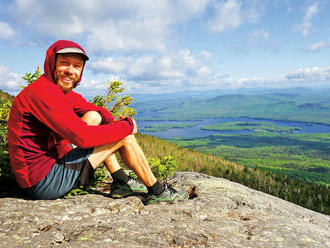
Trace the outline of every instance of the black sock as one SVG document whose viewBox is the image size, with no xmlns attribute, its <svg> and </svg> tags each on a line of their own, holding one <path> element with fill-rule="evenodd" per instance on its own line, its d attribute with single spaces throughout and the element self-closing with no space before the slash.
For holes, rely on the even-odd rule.
<svg viewBox="0 0 330 248">
<path fill-rule="evenodd" d="M 159 195 L 164 192 L 165 188 L 163 184 L 162 184 L 157 180 L 155 184 L 149 187 L 147 187 L 148 191 L 149 194 L 158 195 Z"/>
<path fill-rule="evenodd" d="M 120 169 L 118 170 L 113 173 L 111 173 L 111 175 L 114 181 L 116 181 L 123 185 L 127 183 L 129 180 L 129 178 L 123 170 L 124 169 Z"/>
</svg>

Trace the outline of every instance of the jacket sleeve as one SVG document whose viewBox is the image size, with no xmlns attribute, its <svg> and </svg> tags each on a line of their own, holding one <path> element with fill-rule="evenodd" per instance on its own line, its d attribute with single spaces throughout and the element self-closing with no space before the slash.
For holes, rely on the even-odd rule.
<svg viewBox="0 0 330 248">
<path fill-rule="evenodd" d="M 80 116 L 84 115 L 86 112 L 91 111 L 96 111 L 101 115 L 102 119 L 101 125 L 102 124 L 109 124 L 115 119 L 111 113 L 107 110 L 104 108 L 96 106 L 93 104 L 87 101 L 79 94 L 72 91 L 72 92 L 69 93 L 74 109 L 75 112 Z"/>
<path fill-rule="evenodd" d="M 88 148 L 108 144 L 122 139 L 133 132 L 133 124 L 131 119 L 126 119 L 121 121 L 111 122 L 109 124 L 96 126 L 89 126 L 78 117 L 68 99 L 58 86 L 54 85 L 50 87 L 42 87 L 36 88 L 36 87 L 27 94 L 26 99 L 28 110 L 32 114 L 43 123 L 63 138 L 68 140 L 77 146 L 83 148 Z"/>
</svg>

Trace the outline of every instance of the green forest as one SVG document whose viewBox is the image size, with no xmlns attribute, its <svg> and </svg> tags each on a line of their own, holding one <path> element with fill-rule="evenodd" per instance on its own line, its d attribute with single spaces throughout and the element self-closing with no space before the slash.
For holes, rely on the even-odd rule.
<svg viewBox="0 0 330 248">
<path fill-rule="evenodd" d="M 203 138 L 192 139 L 188 138 L 182 138 L 168 139 L 172 142 L 186 148 L 191 148 L 197 151 L 204 152 L 214 155 L 220 156 L 231 161 L 233 161 L 251 168 L 256 168 L 283 174 L 298 179 L 312 183 L 320 183 L 330 185 L 330 134 L 295 134 L 277 133 L 260 131 L 248 134 L 221 134 L 213 135 Z"/>
</svg>

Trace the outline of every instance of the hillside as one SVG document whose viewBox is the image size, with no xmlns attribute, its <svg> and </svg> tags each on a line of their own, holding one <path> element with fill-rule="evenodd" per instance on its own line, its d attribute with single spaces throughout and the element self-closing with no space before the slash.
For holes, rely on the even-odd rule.
<svg viewBox="0 0 330 248">
<path fill-rule="evenodd" d="M 6 101 L 8 101 L 12 102 L 14 98 L 15 97 L 1 90 L 0 91 L 0 104 Z"/>
<path fill-rule="evenodd" d="M 177 173 L 172 180 L 176 187 L 181 189 L 196 185 L 197 191 L 197 197 L 183 202 L 145 206 L 138 197 L 132 197 L 116 200 L 98 194 L 94 194 L 50 201 L 32 201 L 24 199 L 10 198 L 0 198 L 0 247 L 10 248 L 15 247 L 51 247 L 55 246 L 64 247 L 136 247 L 237 247 L 302 248 L 321 248 L 330 246 L 330 217 L 305 209 L 293 204 L 224 179 L 212 177 L 197 173 Z"/>
<path fill-rule="evenodd" d="M 178 146 L 161 139 L 156 138 L 152 136 L 138 134 L 137 139 L 143 149 L 148 157 L 162 157 L 169 154 L 177 159 L 178 167 L 178 171 L 186 171 L 201 172 L 210 175 L 225 178 L 230 180 L 247 186 L 251 188 L 265 192 L 308 208 L 323 213 L 330 214 L 330 194 L 329 187 L 323 184 L 310 183 L 290 177 L 282 173 L 261 168 L 251 168 L 226 160 L 219 156 L 214 156 L 210 154 L 198 152 L 194 150 L 189 149 Z M 202 140 L 199 144 L 203 145 Z"/>
</svg>

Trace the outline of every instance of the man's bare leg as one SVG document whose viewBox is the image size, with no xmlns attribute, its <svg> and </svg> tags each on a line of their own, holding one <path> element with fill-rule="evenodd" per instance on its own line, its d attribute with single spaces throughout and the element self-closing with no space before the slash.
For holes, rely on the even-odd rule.
<svg viewBox="0 0 330 248">
<path fill-rule="evenodd" d="M 146 158 L 133 135 L 129 135 L 122 140 L 107 145 L 96 147 L 93 152 L 88 159 L 93 167 L 96 168 L 104 162 L 109 170 L 114 170 L 115 172 L 118 166 L 120 170 L 120 166 L 115 156 L 115 152 L 119 151 L 122 158 L 125 164 L 136 173 L 136 174 L 147 187 L 149 187 L 155 184 L 157 180 L 153 174 L 150 168 Z"/>
<path fill-rule="evenodd" d="M 93 167 L 96 168 L 104 162 L 113 177 L 116 176 L 116 181 L 122 181 L 124 176 L 127 180 L 127 175 L 122 170 L 115 156 L 115 152 L 119 151 L 120 154 L 125 164 L 136 173 L 136 174 L 148 188 L 148 194 L 143 203 L 150 204 L 161 202 L 165 202 L 177 200 L 183 200 L 188 198 L 188 191 L 177 191 L 171 187 L 163 185 L 156 179 L 151 170 L 144 154 L 133 135 L 129 135 L 121 140 L 107 145 L 96 147 L 88 159 Z M 134 190 L 133 186 L 136 182 L 129 179 L 124 185 L 119 187 L 117 193 L 115 188 L 110 191 L 115 193 L 112 196 L 116 198 L 119 196 L 119 198 L 131 195 L 135 192 L 141 192 L 138 185 Z M 85 115 L 92 120 L 96 114 L 96 121 L 86 120 L 87 123 L 99 125 L 101 122 L 101 116 L 96 112 L 92 111 L 91 116 Z M 136 124 L 133 120 L 134 126 L 133 134 L 136 133 Z M 125 188 L 124 193 L 120 188 Z M 116 175 L 117 172 L 120 176 Z M 117 185 L 116 183 L 111 185 Z"/>
<path fill-rule="evenodd" d="M 99 125 L 102 121 L 102 117 L 95 111 L 90 111 L 86 113 L 85 113 L 81 119 L 89 125 L 94 126 L 95 126 Z M 113 154 L 108 157 L 107 162 L 105 162 L 105 164 L 110 173 L 113 173 L 120 169 L 121 167 L 119 164 L 115 154 Z M 98 165 L 99 166 L 102 164 Z M 94 168 L 96 168 L 95 166 Z"/>
<path fill-rule="evenodd" d="M 135 173 L 147 187 L 149 187 L 155 184 L 157 180 L 153 174 L 150 168 L 146 158 L 144 154 L 133 135 L 130 135 L 125 138 L 117 142 L 113 142 L 113 143 L 102 146 L 96 147 L 93 152 L 88 159 L 93 167 L 93 168 L 97 168 L 104 162 L 108 170 L 113 173 L 122 168 L 121 167 L 116 159 L 115 152 L 119 151 L 122 158 L 124 162 L 128 167 L 128 168 L 132 169 Z M 82 118 L 88 125 L 99 125 L 101 122 L 101 118 L 97 112 L 92 111 L 85 114 Z"/>
</svg>

